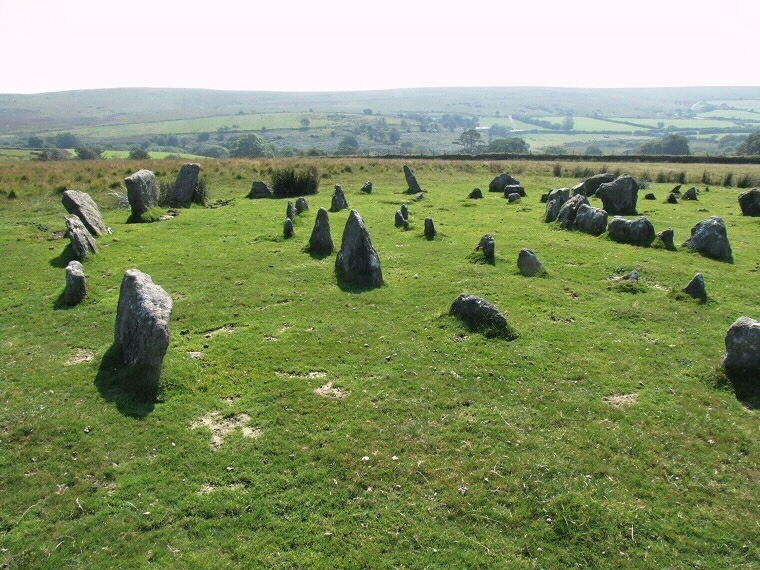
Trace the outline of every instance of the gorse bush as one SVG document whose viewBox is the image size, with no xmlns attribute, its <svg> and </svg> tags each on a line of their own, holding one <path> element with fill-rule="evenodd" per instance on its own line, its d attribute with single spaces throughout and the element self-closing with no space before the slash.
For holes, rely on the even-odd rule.
<svg viewBox="0 0 760 570">
<path fill-rule="evenodd" d="M 304 169 L 290 168 L 273 169 L 271 175 L 271 185 L 273 193 L 275 197 L 297 197 L 306 195 L 317 194 L 320 180 L 319 169 L 315 166 L 309 166 Z"/>
</svg>

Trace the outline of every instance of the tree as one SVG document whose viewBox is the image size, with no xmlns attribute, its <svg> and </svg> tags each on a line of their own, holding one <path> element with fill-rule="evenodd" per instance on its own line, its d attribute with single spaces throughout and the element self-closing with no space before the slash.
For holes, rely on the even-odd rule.
<svg viewBox="0 0 760 570">
<path fill-rule="evenodd" d="M 299 120 L 301 125 L 304 130 L 308 128 L 310 125 L 310 120 L 308 117 L 304 116 Z"/>
<path fill-rule="evenodd" d="M 75 149 L 76 157 L 82 160 L 93 160 L 102 158 L 103 149 L 97 146 L 80 146 Z"/>
<path fill-rule="evenodd" d="M 44 145 L 44 140 L 41 138 L 37 136 L 32 136 L 28 138 L 27 146 L 30 148 L 42 148 Z"/>
<path fill-rule="evenodd" d="M 743 155 L 760 155 L 760 131 L 751 134 L 736 148 L 736 154 Z"/>
<path fill-rule="evenodd" d="M 595 155 L 593 156 L 599 156 L 603 154 L 603 151 L 599 146 L 595 145 L 589 145 L 584 153 L 589 156 Z"/>
<path fill-rule="evenodd" d="M 667 136 L 660 140 L 650 140 L 641 145 L 638 150 L 639 154 L 648 155 L 689 155 L 690 151 L 687 139 L 682 135 L 673 134 Z"/>
<path fill-rule="evenodd" d="M 67 149 L 79 147 L 80 143 L 78 137 L 70 132 L 57 133 L 53 138 L 53 142 L 55 147 L 61 149 Z"/>
<path fill-rule="evenodd" d="M 454 144 L 462 145 L 464 154 L 472 154 L 477 143 L 480 141 L 481 137 L 480 133 L 475 129 L 467 129 L 461 134 L 459 138 L 454 141 Z"/>
<path fill-rule="evenodd" d="M 129 158 L 135 160 L 145 160 L 151 158 L 147 150 L 137 147 L 139 148 L 134 148 L 130 150 L 129 154 Z"/>
<path fill-rule="evenodd" d="M 400 134 L 397 128 L 393 127 L 389 130 L 388 137 L 390 143 L 395 145 L 400 139 Z"/>
<path fill-rule="evenodd" d="M 488 152 L 492 153 L 509 154 L 527 154 L 529 151 L 529 145 L 521 138 L 515 137 L 513 138 L 502 138 L 494 139 L 488 146 Z"/>
<path fill-rule="evenodd" d="M 566 132 L 570 132 L 570 131 L 574 130 L 574 121 L 573 117 L 568 115 L 564 119 L 562 125 L 562 130 Z"/>
<path fill-rule="evenodd" d="M 343 138 L 339 144 L 336 154 L 341 155 L 353 155 L 359 153 L 359 143 L 356 137 L 352 135 L 348 135 Z"/>
<path fill-rule="evenodd" d="M 230 147 L 230 157 L 254 157 L 271 156 L 271 149 L 267 143 L 258 135 L 254 133 L 251 133 L 241 136 L 234 141 Z"/>
</svg>

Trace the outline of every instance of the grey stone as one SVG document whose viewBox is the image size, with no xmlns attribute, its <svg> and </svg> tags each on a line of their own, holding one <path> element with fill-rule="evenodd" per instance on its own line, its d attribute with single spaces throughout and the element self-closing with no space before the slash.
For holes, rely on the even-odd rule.
<svg viewBox="0 0 760 570">
<path fill-rule="evenodd" d="M 485 234 L 481 239 L 478 245 L 475 249 L 477 251 L 482 250 L 484 256 L 487 262 L 493 264 L 495 261 L 495 240 L 492 234 Z"/>
<path fill-rule="evenodd" d="M 66 305 L 73 306 L 77 305 L 85 299 L 87 295 L 87 283 L 84 268 L 79 261 L 73 260 L 66 267 L 66 283 L 63 295 L 63 301 Z"/>
<path fill-rule="evenodd" d="M 367 181 L 362 187 L 361 190 L 362 192 L 367 194 L 371 194 L 373 190 L 373 184 L 371 181 Z"/>
<path fill-rule="evenodd" d="M 271 198 L 273 197 L 273 192 L 265 182 L 261 181 L 254 181 L 252 185 L 251 190 L 248 197 L 252 199 Z"/>
<path fill-rule="evenodd" d="M 169 205 L 173 207 L 180 207 L 185 208 L 189 207 L 195 198 L 195 194 L 199 180 L 201 168 L 200 164 L 194 163 L 187 163 L 182 165 L 171 191 L 169 198 Z"/>
<path fill-rule="evenodd" d="M 651 193 L 647 193 L 644 197 L 645 200 L 656 200 L 656 196 L 655 194 L 650 192 Z"/>
<path fill-rule="evenodd" d="M 518 193 L 511 193 L 506 196 L 507 198 L 509 203 L 516 203 L 521 201 L 521 195 Z"/>
<path fill-rule="evenodd" d="M 636 215 L 636 210 L 638 191 L 638 185 L 634 179 L 628 175 L 622 175 L 614 180 L 613 182 L 601 184 L 597 190 L 595 195 L 602 200 L 603 208 L 610 215 Z"/>
<path fill-rule="evenodd" d="M 402 227 L 406 230 L 410 229 L 409 228 L 409 222 L 406 218 L 405 219 L 401 210 L 397 210 L 395 214 L 395 227 Z"/>
<path fill-rule="evenodd" d="M 426 217 L 424 224 L 424 232 L 425 236 L 429 241 L 435 238 L 437 234 L 437 231 L 432 217 Z"/>
<path fill-rule="evenodd" d="M 307 200 L 303 197 L 298 197 L 295 203 L 296 214 L 299 215 L 305 211 L 309 211 L 309 206 Z"/>
<path fill-rule="evenodd" d="M 327 210 L 322 207 L 318 210 L 317 215 L 310 239 L 309 244 L 309 251 L 314 255 L 318 255 L 322 256 L 331 254 L 334 249 L 334 244 L 331 232 L 329 217 Z"/>
<path fill-rule="evenodd" d="M 598 189 L 602 184 L 614 181 L 615 177 L 613 173 L 602 173 L 593 176 L 573 187 L 572 192 L 573 195 L 580 194 L 590 197 L 594 195 Z"/>
<path fill-rule="evenodd" d="M 506 173 L 501 173 L 492 180 L 489 185 L 489 192 L 504 192 L 507 186 L 514 185 L 520 186 L 520 181 Z"/>
<path fill-rule="evenodd" d="M 747 316 L 742 316 L 735 321 L 728 330 L 725 338 L 726 352 L 722 365 L 727 369 L 753 375 L 760 384 L 760 322 Z"/>
<path fill-rule="evenodd" d="M 670 193 L 667 198 L 666 202 L 670 204 L 678 204 L 679 202 L 677 195 L 674 193 Z"/>
<path fill-rule="evenodd" d="M 682 245 L 684 247 L 695 250 L 708 257 L 719 260 L 733 263 L 733 256 L 724 221 L 719 216 L 713 216 L 699 222 L 691 229 L 691 237 Z"/>
<path fill-rule="evenodd" d="M 681 193 L 680 191 L 682 187 L 682 184 L 677 184 L 671 191 L 671 193 L 678 195 L 682 194 Z"/>
<path fill-rule="evenodd" d="M 682 291 L 695 298 L 705 301 L 707 300 L 707 296 L 705 282 L 702 273 L 697 273 L 693 279 L 689 283 Z"/>
<path fill-rule="evenodd" d="M 649 219 L 643 216 L 633 220 L 628 220 L 617 215 L 610 223 L 608 229 L 610 238 L 617 242 L 646 247 L 650 246 L 655 238 L 655 230 L 653 225 Z"/>
<path fill-rule="evenodd" d="M 73 251 L 76 257 L 81 260 L 87 258 L 90 254 L 94 254 L 98 253 L 99 249 L 95 239 L 82 222 L 78 216 L 71 215 L 66 217 L 67 232 L 70 239 Z"/>
<path fill-rule="evenodd" d="M 682 194 L 682 200 L 691 200 L 695 201 L 698 200 L 697 191 L 695 187 L 692 187 Z"/>
<path fill-rule="evenodd" d="M 351 210 L 343 234 L 341 248 L 337 255 L 335 270 L 339 282 L 374 287 L 382 286 L 384 283 L 380 258 L 372 243 L 371 238 L 363 220 L 356 210 Z"/>
<path fill-rule="evenodd" d="M 527 197 L 524 187 L 518 184 L 516 185 L 507 185 L 504 189 L 504 193 L 505 197 L 509 197 L 509 194 L 516 193 L 522 197 Z"/>
<path fill-rule="evenodd" d="M 330 212 L 338 212 L 348 208 L 349 206 L 342 188 L 340 184 L 336 184 L 334 188 L 334 192 L 331 201 L 331 205 Z"/>
<path fill-rule="evenodd" d="M 111 233 L 110 229 L 106 225 L 101 212 L 97 205 L 88 193 L 75 190 L 65 190 L 62 196 L 62 202 L 68 213 L 77 216 L 92 235 L 95 236 Z"/>
<path fill-rule="evenodd" d="M 588 199 L 585 195 L 577 194 L 572 197 L 563 204 L 562 205 L 557 216 L 557 221 L 563 229 L 572 229 L 574 225 L 578 210 L 582 204 L 589 204 Z"/>
<path fill-rule="evenodd" d="M 478 332 L 482 332 L 489 337 L 498 337 L 513 341 L 518 336 L 509 324 L 506 318 L 498 308 L 487 300 L 473 295 L 461 294 L 452 304 L 450 308 L 450 314 L 465 323 L 469 329 Z"/>
<path fill-rule="evenodd" d="M 294 236 L 294 224 L 292 218 L 286 218 L 283 224 L 283 234 L 284 238 L 288 239 Z"/>
<path fill-rule="evenodd" d="M 467 198 L 474 199 L 481 199 L 483 198 L 483 194 L 481 189 L 479 188 L 474 188 L 470 193 Z"/>
<path fill-rule="evenodd" d="M 545 268 L 533 250 L 522 248 L 518 255 L 517 264 L 520 274 L 527 277 L 531 277 L 545 273 Z"/>
<path fill-rule="evenodd" d="M 127 188 L 127 195 L 133 216 L 139 216 L 158 205 L 159 192 L 158 185 L 155 175 L 152 171 L 146 169 L 142 169 L 137 172 L 125 178 L 125 184 Z"/>
<path fill-rule="evenodd" d="M 674 242 L 674 231 L 672 228 L 668 228 L 663 231 L 657 235 L 657 239 L 659 239 L 662 244 L 664 248 L 670 251 L 676 251 L 677 249 Z"/>
<path fill-rule="evenodd" d="M 408 221 L 409 217 L 409 209 L 407 204 L 402 204 L 401 209 L 400 207 L 400 212 L 404 219 Z"/>
<path fill-rule="evenodd" d="M 406 192 L 408 194 L 419 194 L 423 191 L 418 182 L 413 172 L 409 166 L 405 165 L 404 164 L 403 169 L 406 181 L 408 188 Z"/>
<path fill-rule="evenodd" d="M 549 192 L 547 196 L 545 220 L 547 222 L 552 222 L 556 221 L 563 204 L 569 200 L 570 196 L 570 188 L 561 188 L 559 189 L 554 189 Z"/>
<path fill-rule="evenodd" d="M 743 216 L 750 216 L 755 217 L 760 216 L 760 190 L 753 188 L 754 189 L 746 190 L 739 195 L 738 199 Z"/>
<path fill-rule="evenodd" d="M 129 269 L 122 280 L 118 303 L 115 332 L 115 343 L 121 347 L 125 365 L 130 366 L 141 366 L 156 372 L 156 378 L 161 369 L 171 338 L 170 324 L 173 307 L 173 302 L 169 294 L 162 288 L 154 283 L 150 276 L 136 269 Z"/>
<path fill-rule="evenodd" d="M 297 213 L 294 205 L 292 201 L 288 201 L 287 203 L 286 210 L 286 218 L 290 219 L 293 223 L 294 222 L 296 217 L 297 217 Z"/>
<path fill-rule="evenodd" d="M 606 211 L 602 209 L 593 207 L 585 203 L 580 205 L 577 211 L 573 226 L 574 229 L 591 235 L 598 236 L 604 233 L 607 229 L 608 215 Z"/>
</svg>

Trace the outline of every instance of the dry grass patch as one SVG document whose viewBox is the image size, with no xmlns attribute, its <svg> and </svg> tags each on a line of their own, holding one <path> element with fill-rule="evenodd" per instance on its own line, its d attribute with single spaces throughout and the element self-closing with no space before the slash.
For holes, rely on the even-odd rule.
<svg viewBox="0 0 760 570">
<path fill-rule="evenodd" d="M 315 393 L 323 397 L 341 399 L 348 397 L 349 392 L 338 387 L 333 386 L 333 382 L 331 381 L 326 384 L 315 389 Z"/>
<path fill-rule="evenodd" d="M 240 429 L 244 437 L 255 438 L 260 437 L 264 432 L 258 427 L 253 428 L 248 426 L 251 420 L 250 416 L 246 414 L 238 414 L 233 416 L 225 417 L 218 411 L 212 411 L 191 424 L 191 429 L 196 429 L 202 427 L 208 428 L 212 434 L 212 447 L 216 450 L 224 443 L 224 439 L 228 434 L 236 429 Z"/>
<path fill-rule="evenodd" d="M 639 395 L 636 393 L 629 394 L 615 395 L 605 398 L 605 401 L 610 404 L 617 407 L 623 407 L 623 406 L 635 404 L 638 400 Z"/>
<path fill-rule="evenodd" d="M 66 366 L 71 366 L 85 362 L 93 361 L 94 356 L 94 352 L 90 350 L 86 349 L 77 349 L 74 355 L 70 358 L 63 364 Z"/>
</svg>

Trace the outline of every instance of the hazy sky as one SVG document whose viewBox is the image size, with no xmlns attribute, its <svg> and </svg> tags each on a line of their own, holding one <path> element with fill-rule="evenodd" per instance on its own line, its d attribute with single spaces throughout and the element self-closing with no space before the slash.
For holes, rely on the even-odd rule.
<svg viewBox="0 0 760 570">
<path fill-rule="evenodd" d="M 313 91 L 450 86 L 528 86 L 627 87 L 725 85 L 760 86 L 757 33 L 760 5 L 756 0 L 726 0 L 708 3 L 662 0 L 623 2 L 587 0 L 545 2 L 540 0 L 435 2 L 388 0 L 373 2 L 330 0 L 305 2 L 273 0 L 264 8 L 260 2 L 225 0 L 128 0 L 116 3 L 99 0 L 0 0 L 0 93 L 25 93 L 108 87 L 196 87 L 216 89 Z"/>
</svg>

